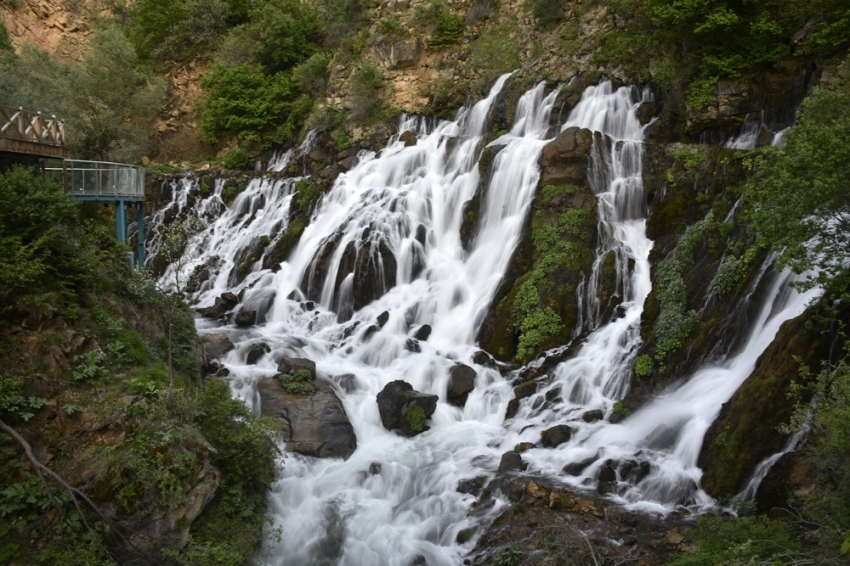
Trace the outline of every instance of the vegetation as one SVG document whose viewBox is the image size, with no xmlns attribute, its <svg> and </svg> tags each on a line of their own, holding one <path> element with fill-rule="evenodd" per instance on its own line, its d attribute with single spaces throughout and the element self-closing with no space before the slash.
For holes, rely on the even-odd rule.
<svg viewBox="0 0 850 566">
<path fill-rule="evenodd" d="M 5 104 L 56 115 L 66 120 L 66 130 L 69 144 L 79 157 L 119 161 L 136 161 L 148 151 L 150 131 L 164 99 L 164 81 L 151 77 L 139 68 L 136 53 L 120 29 L 111 28 L 97 31 L 90 37 L 90 47 L 82 63 L 64 64 L 53 56 L 30 45 L 25 45 L 19 53 L 6 52 L 0 56 L 0 98 Z"/>
<path fill-rule="evenodd" d="M 761 243 L 780 252 L 780 265 L 788 266 L 798 273 L 809 272 L 807 286 L 818 284 L 841 289 L 846 288 L 849 281 L 845 259 L 850 252 L 850 202 L 844 181 L 850 173 L 850 150 L 845 143 L 850 130 L 850 82 L 845 79 L 825 88 L 817 88 L 801 111 L 798 124 L 787 134 L 785 147 L 765 149 L 757 166 L 757 172 L 750 184 L 747 195 L 753 207 L 752 220 Z"/>
<path fill-rule="evenodd" d="M 0 175 L 0 237 L 7 254 L 0 263 L 2 286 L 0 353 L 5 362 L 0 374 L 0 486 L 0 558 L 65 566 L 92 564 L 245 564 L 252 558 L 263 533 L 266 491 L 275 474 L 274 449 L 269 427 L 254 417 L 244 404 L 232 398 L 227 384 L 215 378 L 200 382 L 194 319 L 182 299 L 174 304 L 175 315 L 162 324 L 169 297 L 157 291 L 152 282 L 126 269 L 123 246 L 114 242 L 111 219 L 102 216 L 100 207 L 81 205 L 67 197 L 58 185 L 20 168 Z M 210 486 L 211 503 L 192 526 L 190 543 L 183 551 L 144 550 L 127 544 L 125 518 L 178 510 L 185 503 L 188 489 L 219 473 L 220 486 Z M 75 488 L 81 466 L 101 469 L 85 494 Z M 42 454 L 54 455 L 48 463 L 38 461 Z M 173 375 L 165 364 L 172 357 Z"/>
<path fill-rule="evenodd" d="M 424 429 L 426 418 L 424 410 L 418 405 L 412 405 L 405 411 L 403 416 L 405 423 L 410 430 L 416 433 L 424 431 Z"/>
<path fill-rule="evenodd" d="M 313 387 L 309 385 L 314 379 L 310 371 L 306 369 L 299 369 L 292 373 L 280 374 L 278 378 L 283 385 L 285 390 L 290 394 L 297 395 L 304 395 L 313 393 Z"/>
<path fill-rule="evenodd" d="M 747 517 L 739 519 L 716 517 L 703 517 L 698 520 L 698 527 L 694 533 L 695 548 L 672 561 L 672 566 L 713 566 L 719 564 L 727 564 L 731 566 L 754 564 L 784 564 L 800 556 L 800 545 L 792 536 L 790 526 L 778 521 L 773 521 L 765 517 Z"/>
</svg>

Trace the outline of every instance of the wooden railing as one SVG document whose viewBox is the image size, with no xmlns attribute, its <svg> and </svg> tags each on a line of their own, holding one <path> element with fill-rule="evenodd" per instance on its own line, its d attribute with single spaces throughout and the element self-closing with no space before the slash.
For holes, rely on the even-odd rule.
<svg viewBox="0 0 850 566">
<path fill-rule="evenodd" d="M 25 111 L 22 107 L 15 108 L 0 106 L 0 138 L 65 147 L 64 121 L 59 119 L 54 115 L 48 117 L 39 112 L 33 113 Z"/>
</svg>

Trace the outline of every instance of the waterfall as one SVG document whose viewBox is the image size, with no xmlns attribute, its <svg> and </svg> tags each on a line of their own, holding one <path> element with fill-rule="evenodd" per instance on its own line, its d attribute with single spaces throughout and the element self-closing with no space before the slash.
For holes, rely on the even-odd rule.
<svg viewBox="0 0 850 566">
<path fill-rule="evenodd" d="M 471 513 L 477 498 L 457 491 L 459 481 L 494 477 L 501 455 L 522 441 L 536 443 L 546 428 L 567 422 L 573 429 L 571 440 L 554 449 L 533 448 L 523 453 L 530 471 L 584 489 L 610 484 L 606 492 L 629 507 L 666 513 L 677 505 L 709 505 L 712 500 L 698 488 L 701 473 L 695 462 L 707 427 L 748 374 L 782 322 L 801 313 L 813 293 L 801 295 L 788 287 L 788 274 L 773 276 L 766 301 L 741 353 L 720 365 L 698 371 L 619 424 L 582 418 L 592 409 L 609 416 L 627 390 L 635 353 L 640 345 L 639 322 L 651 284 L 642 169 L 644 129 L 637 118 L 637 108 L 651 93 L 627 87 L 614 90 L 609 81 L 588 89 L 563 125 L 594 130 L 590 174 L 591 189 L 598 199 L 599 242 L 593 269 L 581 291 L 582 317 L 590 331 L 575 355 L 542 378 L 537 394 L 522 401 L 514 419 L 503 421 L 513 387 L 495 369 L 474 363 L 476 332 L 516 250 L 539 178 L 538 156 L 553 134 L 549 121 L 558 90 L 547 94 L 541 82 L 519 99 L 513 129 L 487 146 L 495 155 L 489 180 L 478 171 L 490 111 L 507 78 L 502 75 L 485 99 L 438 124 L 403 115 L 397 131 L 414 133 L 415 145 L 394 136 L 380 152 L 360 150 L 357 163 L 320 199 L 297 245 L 281 265 L 270 266 L 265 253 L 249 254 L 261 238 L 272 244 L 286 232 L 296 179 L 256 179 L 226 207 L 220 181 L 207 198 L 191 200 L 198 183 L 185 180 L 174 185 L 175 200 L 159 217 L 160 222 L 190 210 L 200 220 L 180 267 L 185 275 L 209 267 L 209 276 L 191 294 L 201 307 L 210 306 L 224 290 L 240 294 L 242 307 L 258 311 L 258 325 L 249 330 L 224 327 L 237 347 L 222 358 L 234 394 L 259 410 L 258 380 L 277 374 L 276 355 L 314 359 L 320 380 L 352 375 L 338 392 L 357 437 L 357 449 L 348 460 L 310 458 L 284 451 L 268 504 L 273 523 L 259 560 L 266 565 L 361 564 L 461 564 L 481 533 L 458 539 L 459 532 L 489 524 L 507 506 L 503 499 Z M 385 385 L 400 378 L 419 391 L 441 397 L 427 431 L 413 438 L 402 437 L 382 427 L 375 398 Z M 602 320 L 596 298 L 602 260 L 614 253 L 620 315 L 612 321 Z M 475 387 L 462 409 L 445 402 L 450 370 L 458 360 L 476 369 Z M 460 235 L 462 206 L 477 193 L 481 200 L 477 230 L 465 250 Z M 271 353 L 248 365 L 247 349 L 262 341 Z M 432 326 L 431 336 L 410 347 L 412 335 L 425 324 Z M 199 319 L 199 333 L 221 332 L 216 323 Z M 281 154 L 270 167 L 287 169 L 293 154 Z M 380 328 L 373 323 L 386 312 L 386 321 Z"/>
</svg>

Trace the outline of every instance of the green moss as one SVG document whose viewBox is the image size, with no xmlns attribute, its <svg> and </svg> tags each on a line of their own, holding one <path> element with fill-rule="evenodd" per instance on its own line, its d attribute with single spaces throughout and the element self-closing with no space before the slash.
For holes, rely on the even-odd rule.
<svg viewBox="0 0 850 566">
<path fill-rule="evenodd" d="M 635 360 L 635 371 L 638 376 L 645 377 L 651 375 L 653 371 L 653 362 L 652 358 L 648 355 L 639 355 Z"/>
<path fill-rule="evenodd" d="M 279 374 L 278 378 L 283 385 L 285 390 L 290 394 L 297 395 L 305 395 L 313 393 L 313 387 L 309 385 L 313 380 L 313 375 L 309 370 L 303 369 L 299 369 L 292 373 Z"/>
</svg>

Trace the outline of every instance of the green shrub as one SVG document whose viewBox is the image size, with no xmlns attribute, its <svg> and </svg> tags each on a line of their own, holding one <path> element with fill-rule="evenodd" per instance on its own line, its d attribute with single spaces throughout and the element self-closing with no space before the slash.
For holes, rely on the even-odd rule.
<svg viewBox="0 0 850 566">
<path fill-rule="evenodd" d="M 250 168 L 249 159 L 244 150 L 237 148 L 229 151 L 226 155 L 223 161 L 223 164 L 226 169 L 237 170 L 245 170 Z"/>
<path fill-rule="evenodd" d="M 559 23 L 564 19 L 565 15 L 563 7 L 563 3 L 559 0 L 528 0 L 527 4 L 530 5 L 531 12 L 541 28 L 547 29 L 553 27 Z"/>
<path fill-rule="evenodd" d="M 362 122 L 374 117 L 382 109 L 383 105 L 378 93 L 383 84 L 383 71 L 370 61 L 361 66 L 352 74 L 350 82 L 353 101 L 351 112 L 351 118 Z"/>
<path fill-rule="evenodd" d="M 232 67 L 216 64 L 209 73 L 202 78 L 200 83 L 204 93 L 201 127 L 201 138 L 213 144 L 234 135 L 246 142 L 258 144 L 265 147 L 291 139 L 300 129 L 310 110 L 311 102 L 309 97 L 301 94 L 299 85 L 290 72 L 281 72 L 268 76 L 258 65 L 243 65 Z"/>
<path fill-rule="evenodd" d="M 428 42 L 429 46 L 434 47 L 439 47 L 458 43 L 462 39 L 464 30 L 464 21 L 462 16 L 448 12 L 440 12 L 436 18 L 436 33 Z"/>
<path fill-rule="evenodd" d="M 259 62 L 269 74 L 290 70 L 295 66 L 309 58 L 318 48 L 320 21 L 317 13 L 306 4 L 299 3 L 295 0 L 279 0 L 274 2 L 269 2 L 255 13 L 257 18 L 256 27 L 256 35 L 258 39 L 257 56 Z"/>
<path fill-rule="evenodd" d="M 638 376 L 645 377 L 651 375 L 653 371 L 653 362 L 651 356 L 647 355 L 640 355 L 635 360 L 635 371 Z"/>
<path fill-rule="evenodd" d="M 328 69 L 331 60 L 328 54 L 321 52 L 313 53 L 313 55 L 297 68 L 296 73 L 299 82 L 305 91 L 315 96 L 320 96 L 324 94 L 329 76 Z"/>
</svg>

